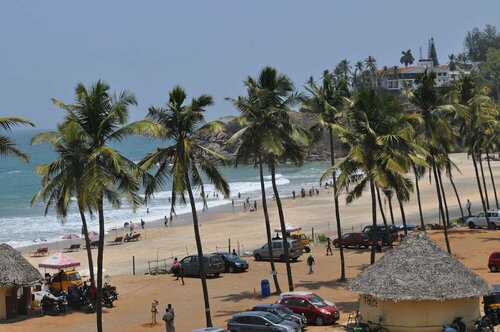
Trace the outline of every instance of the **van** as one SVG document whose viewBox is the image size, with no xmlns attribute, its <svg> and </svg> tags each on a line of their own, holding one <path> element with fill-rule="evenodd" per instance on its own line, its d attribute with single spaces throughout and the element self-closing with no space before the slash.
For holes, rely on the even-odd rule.
<svg viewBox="0 0 500 332">
<path fill-rule="evenodd" d="M 392 225 L 384 226 L 386 225 L 377 225 L 377 233 L 378 239 L 382 240 L 384 245 L 390 245 L 394 242 L 398 240 L 398 232 L 396 227 Z M 373 233 L 374 233 L 374 229 L 371 225 L 365 227 L 362 232 L 367 234 L 370 236 L 370 240 Z"/>
<path fill-rule="evenodd" d="M 302 247 L 300 241 L 292 239 L 287 238 L 288 247 L 289 251 L 289 258 L 293 261 L 297 261 L 302 254 Z M 271 245 L 272 243 L 272 251 L 273 259 L 278 259 L 283 262 L 285 261 L 285 254 L 283 246 L 283 239 L 273 239 Z M 267 243 L 261 247 L 253 251 L 253 255 L 256 261 L 259 261 L 265 259 L 269 259 L 269 248 Z"/>
<path fill-rule="evenodd" d="M 217 277 L 226 270 L 222 258 L 216 254 L 203 254 L 203 260 L 205 272 L 206 275 L 213 275 Z M 184 258 L 179 262 L 183 270 L 183 274 L 187 276 L 189 275 L 194 276 L 200 276 L 199 259 L 198 255 L 191 255 Z"/>
<path fill-rule="evenodd" d="M 469 228 L 472 229 L 479 227 L 489 228 L 491 229 L 500 228 L 500 210 L 488 210 L 486 215 L 482 210 L 478 215 L 469 217 L 467 218 L 466 222 Z M 487 216 L 491 225 L 487 225 L 486 216 Z"/>
</svg>

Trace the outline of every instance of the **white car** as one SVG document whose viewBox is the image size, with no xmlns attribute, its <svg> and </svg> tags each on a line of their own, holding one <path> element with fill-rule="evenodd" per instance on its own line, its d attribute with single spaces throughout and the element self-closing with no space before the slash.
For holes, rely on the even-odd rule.
<svg viewBox="0 0 500 332">
<path fill-rule="evenodd" d="M 488 226 L 486 218 L 486 215 L 484 211 L 480 212 L 478 215 L 474 216 L 468 217 L 466 222 L 469 228 L 473 229 L 477 227 L 481 227 L 493 229 L 498 228 L 500 228 L 500 210 L 490 210 L 486 212 L 489 219 L 490 225 Z"/>
</svg>

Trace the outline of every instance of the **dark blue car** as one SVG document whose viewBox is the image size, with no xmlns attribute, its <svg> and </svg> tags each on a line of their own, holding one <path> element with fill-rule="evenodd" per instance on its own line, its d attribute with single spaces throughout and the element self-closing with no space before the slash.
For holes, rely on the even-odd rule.
<svg viewBox="0 0 500 332">
<path fill-rule="evenodd" d="M 219 253 L 214 253 L 217 255 L 222 258 L 223 262 L 224 260 L 225 272 L 233 273 L 236 272 L 243 272 L 247 270 L 249 266 L 246 260 L 242 259 L 238 256 L 229 252 L 221 252 Z"/>
<path fill-rule="evenodd" d="M 258 311 L 269 312 L 284 319 L 291 321 L 299 325 L 301 329 L 304 329 L 307 323 L 307 319 L 304 315 L 297 314 L 287 307 L 281 304 L 275 303 L 271 304 L 260 304 L 255 306 L 250 310 L 254 311 Z"/>
</svg>

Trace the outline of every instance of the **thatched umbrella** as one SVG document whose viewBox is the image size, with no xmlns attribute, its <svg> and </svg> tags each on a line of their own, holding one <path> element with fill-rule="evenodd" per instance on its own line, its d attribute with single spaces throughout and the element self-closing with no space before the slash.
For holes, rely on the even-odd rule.
<svg viewBox="0 0 500 332">
<path fill-rule="evenodd" d="M 440 301 L 452 299 L 470 298 L 488 294 L 492 290 L 488 283 L 444 250 L 428 236 L 426 232 L 415 232 L 408 235 L 399 246 L 386 253 L 379 261 L 365 269 L 354 280 L 347 282 L 347 289 L 362 295 L 369 295 L 381 300 L 393 302 L 435 300 Z"/>
<path fill-rule="evenodd" d="M 38 282 L 43 278 L 39 271 L 28 262 L 20 253 L 10 246 L 6 244 L 0 244 L 0 287 L 8 287 L 12 286 L 19 287 L 25 287 L 30 286 Z"/>
</svg>

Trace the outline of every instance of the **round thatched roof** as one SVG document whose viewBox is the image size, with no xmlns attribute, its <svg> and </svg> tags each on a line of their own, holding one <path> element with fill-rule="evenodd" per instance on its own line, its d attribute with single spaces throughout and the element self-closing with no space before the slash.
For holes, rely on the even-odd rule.
<svg viewBox="0 0 500 332">
<path fill-rule="evenodd" d="M 361 295 L 370 295 L 378 299 L 394 302 L 405 301 L 444 300 L 475 297 L 488 294 L 492 288 L 485 281 L 440 247 L 424 232 L 413 232 L 406 237 L 399 246 L 389 251 L 378 261 L 364 270 L 354 279 L 348 282 L 346 288 Z"/>
<path fill-rule="evenodd" d="M 29 286 L 41 280 L 42 277 L 38 270 L 34 267 L 17 251 L 7 244 L 0 244 L 0 287 L 7 286 Z"/>
</svg>

